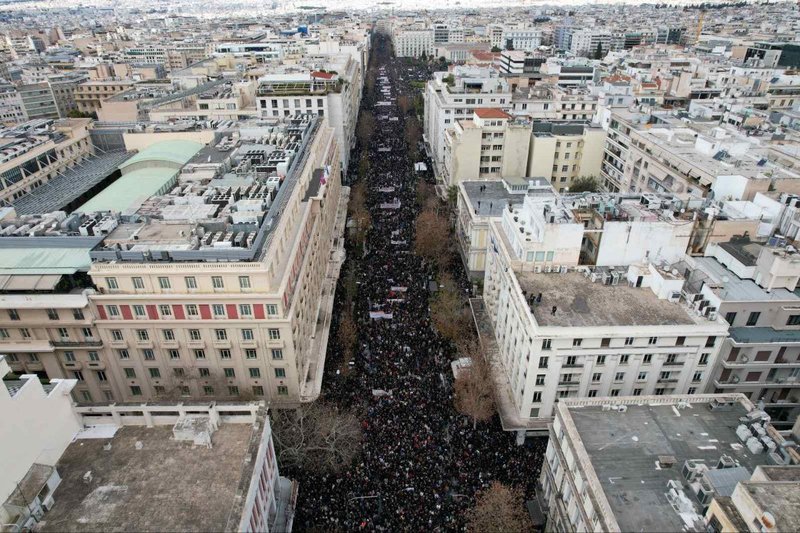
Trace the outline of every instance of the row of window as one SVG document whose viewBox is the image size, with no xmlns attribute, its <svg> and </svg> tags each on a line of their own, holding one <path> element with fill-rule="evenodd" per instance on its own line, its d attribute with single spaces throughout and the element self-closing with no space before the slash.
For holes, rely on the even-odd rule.
<svg viewBox="0 0 800 533">
<path fill-rule="evenodd" d="M 247 290 L 252 288 L 251 282 L 249 276 L 238 276 L 239 288 L 243 290 Z M 185 276 L 184 281 L 185 287 L 190 290 L 198 289 L 197 279 L 193 276 Z M 161 289 L 167 290 L 172 288 L 172 282 L 170 277 L 157 277 L 158 283 Z M 222 276 L 211 276 L 212 286 L 215 289 L 225 289 L 224 279 Z M 119 284 L 116 277 L 105 277 L 106 286 L 111 290 L 119 290 Z M 131 281 L 134 289 L 145 289 L 144 279 L 141 277 L 132 277 Z"/>
<path fill-rule="evenodd" d="M 230 385 L 227 388 L 228 396 L 240 396 L 240 390 L 238 386 Z M 203 395 L 208 396 L 214 396 L 216 393 L 214 387 L 209 385 L 203 385 Z M 130 385 L 131 396 L 142 396 L 142 390 L 139 385 Z M 264 396 L 264 391 L 263 386 L 252 386 L 252 392 L 254 396 Z M 288 395 L 288 387 L 280 385 L 276 387 L 278 396 L 284 396 Z M 181 396 L 191 396 L 191 391 L 189 386 L 182 385 L 180 389 Z M 163 395 L 167 392 L 165 387 L 160 385 L 154 385 L 154 390 L 157 395 Z M 90 399 L 86 401 L 92 401 Z"/>
<path fill-rule="evenodd" d="M 135 329 L 136 340 L 141 342 L 150 341 L 151 339 L 149 330 L 143 329 Z M 225 341 L 229 339 L 228 334 L 228 330 L 222 328 L 214 329 L 214 336 L 216 341 Z M 240 333 L 242 341 L 255 341 L 254 329 L 241 329 Z M 188 333 L 190 341 L 202 341 L 202 334 L 200 329 L 189 329 Z M 177 340 L 173 329 L 163 329 L 162 334 L 163 340 L 169 342 Z M 281 340 L 280 330 L 276 328 L 268 328 L 268 338 L 271 340 Z M 110 331 L 111 335 L 113 341 L 125 341 L 123 331 L 115 329 Z"/>
<path fill-rule="evenodd" d="M 552 339 L 547 338 L 542 340 L 542 350 L 552 350 Z M 715 346 L 716 337 L 708 337 L 704 346 L 708 348 Z M 685 346 L 686 336 L 677 336 L 675 346 Z M 612 338 L 606 337 L 601 339 L 600 347 L 610 347 L 610 345 Z M 635 337 L 626 337 L 624 341 L 624 346 L 633 346 L 635 342 Z M 582 347 L 583 338 L 574 338 L 572 344 L 573 347 Z M 653 336 L 648 338 L 648 345 L 658 345 L 658 337 Z"/>
<path fill-rule="evenodd" d="M 560 390 L 557 394 L 557 398 L 567 398 L 571 396 L 578 396 L 575 391 Z M 542 392 L 538 391 L 533 393 L 532 403 L 541 403 L 542 399 Z M 654 388 L 654 395 L 665 395 L 667 389 L 664 387 Z M 598 389 L 590 389 L 587 393 L 587 398 L 594 398 L 598 396 Z M 621 392 L 621 389 L 611 389 L 609 392 L 609 396 L 614 397 L 620 396 Z M 643 388 L 633 388 L 631 395 L 634 396 L 641 396 L 643 392 Z M 530 416 L 536 418 L 538 415 L 539 408 L 532 408 Z M 691 387 L 687 389 L 687 394 L 691 395 L 697 392 L 697 387 Z"/>
<path fill-rule="evenodd" d="M 142 356 L 144 360 L 156 360 L 155 352 L 153 349 L 142 349 Z M 283 360 L 283 350 L 278 348 L 274 348 L 270 350 L 272 360 Z M 219 349 L 218 353 L 219 359 L 226 360 L 232 359 L 232 354 L 230 349 Z M 180 350 L 174 349 L 166 350 L 167 355 L 170 360 L 179 360 L 181 356 Z M 201 360 L 206 359 L 206 353 L 205 349 L 193 349 L 192 354 L 196 360 Z M 121 349 L 117 350 L 118 359 L 125 360 L 130 359 L 130 351 L 127 349 Z M 258 354 L 256 349 L 245 349 L 244 354 L 246 359 L 256 359 Z"/>
<path fill-rule="evenodd" d="M 678 359 L 679 354 L 667 354 L 664 364 L 682 364 Z M 579 365 L 577 356 L 568 356 L 562 366 L 566 367 Z M 618 365 L 627 365 L 630 359 L 630 354 L 619 354 Z M 543 356 L 539 358 L 539 368 L 549 368 L 549 356 Z M 704 353 L 699 357 L 698 365 L 708 365 L 709 354 Z M 596 365 L 601 366 L 605 364 L 607 355 L 597 355 L 595 361 Z M 653 354 L 643 354 L 642 364 L 650 364 L 652 361 Z"/>
<path fill-rule="evenodd" d="M 261 378 L 261 369 L 257 367 L 248 367 L 249 377 L 253 379 Z M 161 369 L 153 367 L 149 367 L 148 371 L 150 378 L 157 379 L 161 378 Z M 123 368 L 126 379 L 136 379 L 137 375 L 135 369 L 130 367 Z M 182 368 L 172 368 L 173 375 L 178 378 L 184 378 L 187 376 L 186 369 Z M 282 379 L 286 378 L 286 372 L 284 368 L 273 368 L 275 378 Z M 204 377 L 209 378 L 212 376 L 210 368 L 198 368 L 198 375 L 202 378 Z M 236 378 L 235 368 L 226 367 L 223 372 L 225 378 Z M 98 371 L 97 376 L 99 381 L 105 381 L 107 378 L 104 371 Z M 78 381 L 83 381 L 83 375 L 81 371 L 76 371 L 72 373 Z"/>
<path fill-rule="evenodd" d="M 49 308 L 45 310 L 47 315 L 50 320 L 60 320 L 61 318 L 57 309 Z M 8 309 L 7 312 L 10 320 L 15 321 L 19 321 L 20 317 L 17 309 Z M 72 309 L 71 311 L 72 315 L 75 320 L 84 320 L 84 314 L 81 309 Z"/>
<path fill-rule="evenodd" d="M 181 319 L 185 317 L 204 318 L 237 318 L 241 317 L 248 318 L 263 318 L 263 312 L 260 308 L 260 303 L 255 306 L 248 304 L 223 304 L 199 305 L 195 304 L 179 305 L 161 304 L 157 306 L 136 304 L 131 306 L 123 305 L 105 305 L 105 311 L 110 318 L 122 318 L 126 319 L 135 318 L 142 319 L 175 318 Z M 274 304 L 265 304 L 266 314 L 272 316 L 278 316 L 278 306 Z M 209 316 L 204 316 L 204 308 L 208 308 Z M 148 306 L 153 311 L 148 313 Z M 101 309 L 101 319 L 103 313 Z"/>
</svg>

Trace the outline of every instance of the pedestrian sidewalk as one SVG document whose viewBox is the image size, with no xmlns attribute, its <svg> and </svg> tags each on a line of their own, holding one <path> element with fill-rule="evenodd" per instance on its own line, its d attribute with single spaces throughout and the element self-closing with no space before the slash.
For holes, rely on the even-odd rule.
<svg viewBox="0 0 800 533">
<path fill-rule="evenodd" d="M 346 257 L 344 232 L 347 219 L 347 210 L 350 194 L 350 188 L 342 186 L 333 233 L 334 245 L 331 250 L 325 276 L 322 283 L 322 294 L 318 311 L 315 331 L 313 335 L 310 350 L 312 357 L 303 373 L 308 379 L 301 385 L 300 400 L 302 403 L 315 401 L 320 395 L 327 352 L 336 288 L 341 269 Z"/>
<path fill-rule="evenodd" d="M 487 359 L 490 363 L 495 395 L 496 408 L 500 417 L 502 426 L 505 431 L 514 431 L 523 435 L 547 435 L 550 419 L 536 419 L 530 420 L 521 418 L 511 395 L 513 390 L 509 379 L 499 359 L 499 350 L 492 325 L 485 309 L 482 298 L 470 298 L 469 302 L 481 346 Z"/>
</svg>

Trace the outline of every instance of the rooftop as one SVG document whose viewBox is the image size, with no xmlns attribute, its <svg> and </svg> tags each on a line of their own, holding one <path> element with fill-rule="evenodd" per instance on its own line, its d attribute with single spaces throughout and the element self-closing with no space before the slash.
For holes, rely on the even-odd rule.
<svg viewBox="0 0 800 533">
<path fill-rule="evenodd" d="M 480 118 L 485 119 L 508 119 L 513 118 L 509 114 L 498 108 L 479 108 L 474 111 L 476 115 Z"/>
<path fill-rule="evenodd" d="M 65 451 L 56 467 L 63 480 L 54 495 L 55 504 L 40 524 L 42 531 L 225 531 L 238 488 L 253 429 L 250 424 L 222 424 L 213 435 L 213 447 L 193 446 L 191 442 L 173 440 L 172 426 L 150 428 L 133 426 L 121 427 L 110 441 L 103 439 L 84 439 L 74 441 Z"/>
<path fill-rule="evenodd" d="M 542 292 L 542 302 L 532 306 L 532 312 L 537 323 L 544 327 L 589 327 L 612 326 L 661 325 L 692 325 L 696 323 L 694 319 L 681 304 L 659 299 L 649 288 L 637 288 L 622 284 L 611 286 L 593 282 L 581 273 L 576 272 L 547 274 L 527 272 L 517 272 L 516 276 L 523 291 L 530 295 L 536 296 Z M 555 314 L 551 312 L 553 307 L 557 308 Z"/>
<path fill-rule="evenodd" d="M 706 285 L 713 285 L 712 291 L 719 296 L 722 301 L 800 301 L 800 297 L 796 293 L 783 288 L 777 288 L 770 291 L 765 290 L 752 280 L 740 278 L 728 269 L 713 257 L 693 257 L 692 262 L 709 277 L 703 280 Z M 691 279 L 694 281 L 694 275 Z"/>
<path fill-rule="evenodd" d="M 730 456 L 737 464 L 752 473 L 757 466 L 767 464 L 768 456 L 764 453 L 754 454 L 741 444 L 736 434 L 739 418 L 748 415 L 748 410 L 740 403 L 734 403 L 730 410 L 710 410 L 707 403 L 695 403 L 684 409 L 678 409 L 675 404 L 661 405 L 649 405 L 643 402 L 639 405 L 628 405 L 625 413 L 603 409 L 601 405 L 567 408 L 607 500 L 622 531 L 677 531 L 686 530 L 685 518 L 674 509 L 666 496 L 668 491 L 667 482 L 673 479 L 682 485 L 684 481 L 681 471 L 685 460 L 701 461 L 713 469 L 723 454 Z M 659 468 L 659 456 L 671 456 L 675 458 L 675 467 Z M 687 490 L 686 495 L 695 505 L 697 513 L 702 514 L 693 494 Z"/>
</svg>

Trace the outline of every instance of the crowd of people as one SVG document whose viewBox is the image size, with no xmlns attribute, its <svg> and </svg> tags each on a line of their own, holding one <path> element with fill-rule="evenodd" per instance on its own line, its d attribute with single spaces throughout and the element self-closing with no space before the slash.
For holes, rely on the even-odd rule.
<svg viewBox="0 0 800 533">
<path fill-rule="evenodd" d="M 390 55 L 388 39 L 379 35 L 375 40 L 374 52 L 378 77 L 373 92 L 364 96 L 362 104 L 375 116 L 375 132 L 369 144 L 359 149 L 368 151 L 371 164 L 367 182 L 367 204 L 372 220 L 364 254 L 349 254 L 347 267 L 356 269 L 358 286 L 354 316 L 358 329 L 359 343 L 349 371 L 341 372 L 342 354 L 334 339 L 330 343 L 321 400 L 345 408 L 354 408 L 363 415 L 361 449 L 353 464 L 339 473 L 287 472 L 301 482 L 295 521 L 296 530 L 358 530 L 403 531 L 464 530 L 464 512 L 475 504 L 475 494 L 495 480 L 521 488 L 528 499 L 533 497 L 547 440 L 530 438 L 522 447 L 515 444 L 515 434 L 503 431 L 497 418 L 473 428 L 472 421 L 453 408 L 453 381 L 450 364 L 456 355 L 453 346 L 438 336 L 430 323 L 429 302 L 435 271 L 413 252 L 415 218 L 417 214 L 416 179 L 431 179 L 424 173 L 415 173 L 404 135 L 404 115 L 397 105 L 398 91 L 409 91 L 410 66 Z M 337 292 L 337 309 L 342 310 L 342 295 Z"/>
</svg>

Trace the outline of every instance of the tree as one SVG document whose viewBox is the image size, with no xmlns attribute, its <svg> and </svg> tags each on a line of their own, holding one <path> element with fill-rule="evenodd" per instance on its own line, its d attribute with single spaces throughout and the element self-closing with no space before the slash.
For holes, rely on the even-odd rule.
<svg viewBox="0 0 800 533">
<path fill-rule="evenodd" d="M 471 533 L 522 533 L 532 530 L 532 525 L 524 509 L 524 496 L 520 489 L 507 486 L 494 480 L 488 488 L 480 492 L 477 496 L 475 506 L 466 512 L 466 519 L 467 531 Z"/>
<path fill-rule="evenodd" d="M 595 192 L 599 191 L 600 187 L 598 180 L 593 176 L 585 176 L 577 179 L 572 182 L 568 191 L 574 193 L 585 192 Z"/>
<path fill-rule="evenodd" d="M 446 267 L 450 254 L 448 246 L 450 239 L 449 228 L 447 220 L 432 210 L 426 208 L 418 215 L 415 225 L 415 240 L 414 245 L 416 253 L 425 259 L 436 263 L 441 268 Z"/>
<path fill-rule="evenodd" d="M 371 227 L 371 216 L 366 206 L 366 186 L 363 180 L 355 184 L 351 189 L 351 193 L 348 207 L 350 211 L 350 216 L 355 225 L 355 238 L 358 245 L 363 246 L 368 232 Z"/>
<path fill-rule="evenodd" d="M 442 81 L 448 85 L 450 87 L 454 86 L 455 82 L 455 78 L 454 78 L 453 74 L 448 74 L 448 75 L 442 78 Z"/>
<path fill-rule="evenodd" d="M 491 52 L 494 53 L 499 53 L 503 51 L 499 48 L 500 47 L 495 46 L 494 45 L 491 49 Z"/>
<path fill-rule="evenodd" d="M 374 118 L 371 112 L 363 111 L 359 117 L 357 125 L 357 136 L 359 141 L 362 145 L 366 145 L 374 132 L 375 122 Z"/>
<path fill-rule="evenodd" d="M 464 299 L 452 276 L 445 271 L 439 278 L 439 288 L 430 304 L 431 320 L 434 327 L 440 335 L 454 343 L 461 341 L 469 334 L 471 324 L 469 313 L 466 308 Z"/>
<path fill-rule="evenodd" d="M 405 116 L 408 114 L 412 106 L 410 98 L 406 95 L 402 95 L 397 98 L 397 103 L 399 108 Z"/>
<path fill-rule="evenodd" d="M 360 180 L 365 180 L 371 167 L 371 165 L 367 151 L 363 151 L 361 156 L 359 160 L 358 171 L 358 176 Z"/>
<path fill-rule="evenodd" d="M 337 472 L 349 466 L 358 451 L 362 435 L 358 416 L 353 410 L 341 410 L 320 400 L 291 410 L 272 410 L 271 415 L 274 440 L 279 463 L 283 467 L 295 467 L 314 472 Z"/>
<path fill-rule="evenodd" d="M 406 140 L 411 158 L 415 160 L 418 155 L 418 143 L 420 142 L 422 134 L 422 129 L 418 119 L 415 117 L 410 117 L 406 120 L 405 127 Z"/>
<path fill-rule="evenodd" d="M 447 202 L 450 209 L 454 209 L 457 203 L 458 195 L 458 188 L 454 185 L 450 185 L 447 190 Z"/>
<path fill-rule="evenodd" d="M 604 56 L 602 48 L 602 43 L 598 42 L 597 47 L 595 51 L 594 58 L 598 60 L 603 59 Z"/>
<path fill-rule="evenodd" d="M 459 353 L 463 356 L 469 357 L 471 362 L 469 368 L 462 370 L 455 382 L 454 404 L 457 411 L 473 419 L 473 430 L 479 422 L 484 422 L 492 418 L 495 412 L 493 383 L 490 365 L 477 341 L 473 339 L 459 344 Z"/>
</svg>

